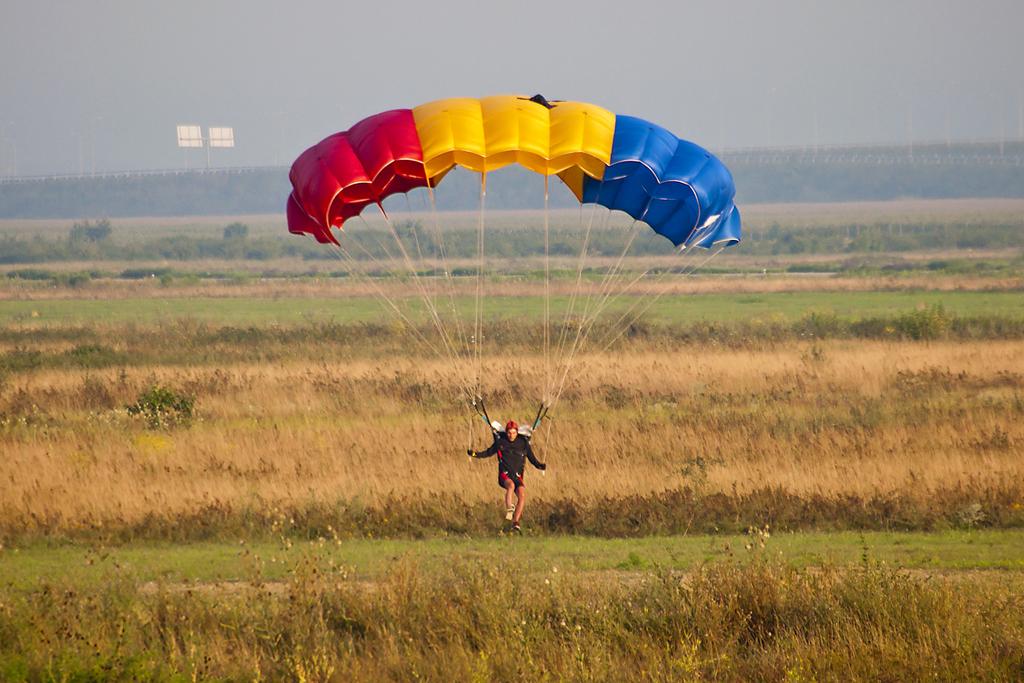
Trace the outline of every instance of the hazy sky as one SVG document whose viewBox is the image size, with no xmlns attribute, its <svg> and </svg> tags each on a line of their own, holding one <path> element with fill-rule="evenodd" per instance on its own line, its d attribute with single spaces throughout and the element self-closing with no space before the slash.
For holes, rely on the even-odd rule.
<svg viewBox="0 0 1024 683">
<path fill-rule="evenodd" d="M 176 148 L 175 123 L 235 127 L 237 149 L 213 151 L 213 165 L 286 165 L 305 147 L 371 113 L 445 97 L 540 92 L 553 99 L 579 99 L 652 120 L 710 148 L 918 140 L 1019 137 L 1024 87 L 1024 3 L 1019 0 L 848 0 L 831 2 L 804 0 L 558 2 L 529 0 L 434 2 L 191 1 L 0 0 L 0 176 L 205 165 L 205 152 Z"/>
</svg>

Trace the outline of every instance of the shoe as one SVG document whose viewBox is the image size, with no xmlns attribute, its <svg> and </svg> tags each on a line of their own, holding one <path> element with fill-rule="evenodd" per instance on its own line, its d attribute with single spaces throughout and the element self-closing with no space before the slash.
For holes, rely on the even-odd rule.
<svg viewBox="0 0 1024 683">
<path fill-rule="evenodd" d="M 515 508 L 510 506 L 506 509 L 505 518 L 508 521 L 512 521 L 514 514 Z"/>
<path fill-rule="evenodd" d="M 521 528 L 519 523 L 513 523 L 511 530 L 512 532 L 521 533 Z"/>
</svg>

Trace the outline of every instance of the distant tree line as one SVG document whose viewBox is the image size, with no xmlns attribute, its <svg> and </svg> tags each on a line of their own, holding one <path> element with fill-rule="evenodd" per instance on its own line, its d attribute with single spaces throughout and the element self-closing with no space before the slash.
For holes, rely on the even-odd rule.
<svg viewBox="0 0 1024 683">
<path fill-rule="evenodd" d="M 738 200 L 748 202 L 812 202 L 886 200 L 904 198 L 951 198 L 1024 197 L 1024 166 L 976 164 L 908 164 L 792 163 L 776 165 L 734 163 L 730 165 L 738 190 Z"/>
<path fill-rule="evenodd" d="M 44 238 L 40 236 L 30 238 L 0 237 L 0 263 L 7 264 L 56 262 L 77 260 L 106 261 L 168 260 L 183 261 L 202 259 L 265 260 L 283 257 L 297 257 L 306 259 L 335 258 L 330 251 L 318 246 L 312 241 L 285 234 L 279 237 L 248 238 L 249 228 L 244 223 L 235 222 L 225 226 L 221 237 L 199 237 L 183 235 L 136 239 L 124 242 L 111 238 L 112 228 L 106 219 L 95 222 L 79 221 L 72 224 L 66 239 Z"/>
<path fill-rule="evenodd" d="M 224 226 L 220 236 L 173 235 L 148 238 L 136 231 L 131 240 L 117 240 L 107 219 L 94 222 L 86 220 L 72 223 L 65 238 L 19 237 L 0 237 L 0 264 L 31 264 L 66 261 L 187 261 L 205 259 L 260 261 L 288 257 L 310 260 L 332 260 L 339 257 L 331 248 L 285 233 L 276 236 L 250 237 L 248 225 L 237 221 Z M 1016 221 L 981 223 L 958 222 L 884 223 L 789 228 L 776 224 L 764 229 L 749 229 L 735 253 L 758 255 L 843 254 L 935 250 L 1024 248 L 1024 217 Z M 360 260 L 400 259 L 403 249 L 413 260 L 448 258 L 471 259 L 476 257 L 476 233 L 474 228 L 442 229 L 443 245 L 434 229 L 417 220 L 400 220 L 395 223 L 395 235 L 380 229 L 349 228 L 340 238 L 348 253 Z M 549 233 L 549 254 L 554 257 L 579 255 L 586 236 L 588 257 L 618 257 L 631 238 L 628 232 L 615 230 L 593 230 L 587 238 L 585 228 L 555 224 Z M 487 233 L 485 255 L 489 258 L 504 258 L 544 255 L 544 232 L 536 225 L 498 229 Z M 673 249 L 665 239 L 638 223 L 627 254 L 631 256 L 668 255 Z M 401 239 L 401 250 L 394 237 Z"/>
<path fill-rule="evenodd" d="M 290 189 L 285 168 L 274 168 L 235 173 L 184 173 L 179 175 L 65 179 L 0 184 L 0 218 L 53 218 L 198 215 L 229 215 L 282 212 Z M 736 182 L 739 202 L 774 202 L 879 200 L 908 197 L 1024 197 L 1024 166 L 973 164 L 908 164 L 890 165 L 788 162 L 772 165 L 737 162 L 730 164 Z M 487 207 L 493 209 L 534 209 L 543 207 L 543 179 L 516 166 L 496 172 L 488 182 Z M 480 205 L 480 183 L 477 174 L 456 170 L 435 193 L 439 210 L 474 210 Z M 556 180 L 551 181 L 551 207 L 573 207 L 575 198 Z"/>
<path fill-rule="evenodd" d="M 826 254 L 900 252 L 931 250 L 996 249 L 1024 247 L 1024 216 L 1019 221 L 1006 223 L 930 222 L 915 224 L 888 223 L 839 225 L 816 228 L 788 229 L 776 224 L 765 230 L 748 230 L 741 245 L 743 253 L 760 255 L 779 254 Z"/>
<path fill-rule="evenodd" d="M 262 170 L 242 174 L 192 173 L 162 176 L 134 176 L 111 178 L 60 179 L 0 184 L 0 218 L 74 218 L 82 216 L 123 217 L 128 216 L 225 215 L 283 212 L 289 187 L 286 175 L 280 170 Z"/>
</svg>

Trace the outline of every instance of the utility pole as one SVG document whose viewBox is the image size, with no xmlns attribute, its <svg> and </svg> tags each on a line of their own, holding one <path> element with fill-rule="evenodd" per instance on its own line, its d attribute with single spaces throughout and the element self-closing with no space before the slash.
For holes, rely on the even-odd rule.
<svg viewBox="0 0 1024 683">
<path fill-rule="evenodd" d="M 1017 98 L 1018 110 L 1018 139 L 1024 142 L 1024 95 L 1019 89 Z"/>
<path fill-rule="evenodd" d="M 17 174 L 17 142 L 15 138 L 8 133 L 10 127 L 14 126 L 15 122 L 8 120 L 0 121 L 0 176 L 6 175 L 13 176 Z"/>
<path fill-rule="evenodd" d="M 907 112 L 907 121 L 906 125 L 907 131 L 907 138 L 909 157 L 913 159 L 914 150 L 913 147 L 913 107 L 912 103 L 908 103 Z"/>
<path fill-rule="evenodd" d="M 1002 107 L 1000 107 L 1000 129 L 999 150 L 1000 158 L 1004 157 L 1004 153 L 1006 134 L 1006 117 Z"/>
<path fill-rule="evenodd" d="M 96 124 L 104 119 L 102 116 L 93 116 L 90 120 L 90 129 L 89 133 L 90 141 L 90 175 L 95 177 L 96 171 Z"/>
<path fill-rule="evenodd" d="M 6 131 L 8 121 L 0 121 L 0 176 L 4 176 L 7 175 L 7 155 L 6 148 L 7 144 Z"/>
<path fill-rule="evenodd" d="M 284 123 L 285 111 L 278 110 L 272 114 L 272 119 L 276 135 L 276 147 L 274 153 L 274 163 L 277 167 L 283 164 L 284 144 Z"/>
<path fill-rule="evenodd" d="M 820 142 L 819 133 L 819 117 L 817 103 L 815 103 L 813 114 L 813 151 L 815 156 L 817 156 Z"/>
<path fill-rule="evenodd" d="M 951 115 L 950 106 L 951 100 L 950 85 L 948 81 L 946 85 L 944 102 L 945 118 L 944 116 L 946 144 L 948 150 L 952 145 L 951 126 Z"/>
</svg>

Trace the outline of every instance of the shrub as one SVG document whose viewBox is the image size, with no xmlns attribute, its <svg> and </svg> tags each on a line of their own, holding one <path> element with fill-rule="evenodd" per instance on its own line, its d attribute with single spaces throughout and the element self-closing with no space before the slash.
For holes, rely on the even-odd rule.
<svg viewBox="0 0 1024 683">
<path fill-rule="evenodd" d="M 893 326 L 902 336 L 917 340 L 937 339 L 943 336 L 949 331 L 952 320 L 941 305 L 936 305 L 900 315 L 894 319 Z"/>
<path fill-rule="evenodd" d="M 223 237 L 225 240 L 244 239 L 248 237 L 249 229 L 247 225 L 239 222 L 233 222 L 225 227 L 223 231 Z"/>
<path fill-rule="evenodd" d="M 16 347 L 0 356 L 0 369 L 10 371 L 20 371 L 36 369 L 42 366 L 42 354 L 39 350 Z"/>
<path fill-rule="evenodd" d="M 811 312 L 803 317 L 795 326 L 803 337 L 826 338 L 843 336 L 845 332 L 844 324 L 834 312 Z"/>
<path fill-rule="evenodd" d="M 112 232 L 112 227 L 110 221 L 106 219 L 101 219 L 94 224 L 87 220 L 74 223 L 69 234 L 69 239 L 73 242 L 101 242 L 109 239 Z"/>
<path fill-rule="evenodd" d="M 116 351 L 110 347 L 98 344 L 80 344 L 65 352 L 65 356 L 75 367 L 93 368 L 106 367 L 124 363 L 126 359 L 125 355 Z"/>
<path fill-rule="evenodd" d="M 137 402 L 127 407 L 127 411 L 131 415 L 143 418 L 149 427 L 154 429 L 186 424 L 190 421 L 194 413 L 194 397 L 179 393 L 172 389 L 158 385 L 153 385 L 139 396 Z"/>
<path fill-rule="evenodd" d="M 54 276 L 54 280 L 56 284 L 76 289 L 84 287 L 91 281 L 91 275 L 87 272 L 80 272 L 76 273 L 59 274 Z"/>
<path fill-rule="evenodd" d="M 49 270 L 36 268 L 23 268 L 9 271 L 6 276 L 11 279 L 16 279 L 38 281 L 50 280 L 55 278 L 54 272 Z"/>
</svg>

